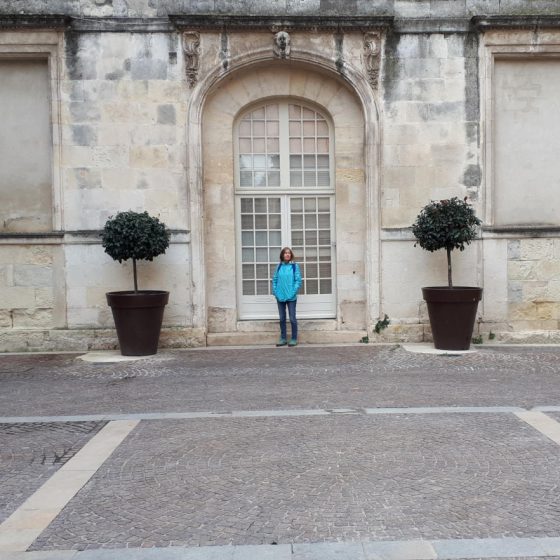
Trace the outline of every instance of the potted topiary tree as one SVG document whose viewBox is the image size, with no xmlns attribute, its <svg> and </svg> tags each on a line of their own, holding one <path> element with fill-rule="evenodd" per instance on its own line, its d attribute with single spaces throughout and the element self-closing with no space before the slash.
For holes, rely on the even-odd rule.
<svg viewBox="0 0 560 560">
<path fill-rule="evenodd" d="M 435 348 L 446 350 L 469 350 L 476 315 L 477 307 L 482 295 L 482 288 L 476 287 L 453 286 L 451 254 L 455 248 L 461 251 L 477 237 L 480 220 L 476 217 L 473 207 L 464 200 L 455 197 L 447 200 L 432 201 L 422 209 L 412 227 L 412 231 L 416 239 L 416 245 L 430 252 L 445 249 L 447 254 L 448 286 L 422 288 L 423 296 L 426 301 Z"/>
<path fill-rule="evenodd" d="M 169 245 L 170 233 L 164 224 L 146 212 L 140 213 L 128 211 L 118 213 L 107 221 L 101 234 L 102 244 L 107 254 L 119 263 L 132 258 L 133 265 L 134 290 L 111 292 L 106 294 L 108 304 L 112 311 L 122 356 L 139 356 L 156 354 L 157 350 L 164 310 L 169 298 L 169 292 L 153 290 L 138 290 L 137 260 L 152 261 L 154 257 L 164 253 Z"/>
</svg>

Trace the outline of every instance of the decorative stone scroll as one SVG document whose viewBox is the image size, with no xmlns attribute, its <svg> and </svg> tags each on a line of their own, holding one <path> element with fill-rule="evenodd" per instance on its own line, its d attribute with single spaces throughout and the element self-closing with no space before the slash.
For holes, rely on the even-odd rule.
<svg viewBox="0 0 560 560">
<path fill-rule="evenodd" d="M 196 84 L 198 77 L 199 64 L 200 46 L 200 35 L 198 32 L 191 31 L 183 33 L 183 50 L 185 54 L 185 66 L 188 85 L 192 88 Z"/>
<path fill-rule="evenodd" d="M 274 55 L 282 59 L 289 58 L 291 51 L 291 39 L 289 34 L 285 31 L 278 31 L 274 36 L 273 49 Z"/>
<path fill-rule="evenodd" d="M 378 33 L 370 32 L 364 33 L 364 63 L 370 85 L 373 89 L 377 89 L 379 77 L 380 59 L 380 50 L 381 38 Z"/>
</svg>

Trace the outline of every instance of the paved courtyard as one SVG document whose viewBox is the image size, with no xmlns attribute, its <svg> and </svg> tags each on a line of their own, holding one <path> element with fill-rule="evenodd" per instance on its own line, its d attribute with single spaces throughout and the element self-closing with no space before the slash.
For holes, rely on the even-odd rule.
<svg viewBox="0 0 560 560">
<path fill-rule="evenodd" d="M 279 349 L 267 347 L 165 351 L 153 357 L 123 362 L 83 361 L 78 354 L 0 355 L 0 560 L 227 560 L 324 560 L 546 558 L 560 558 L 560 347 L 477 347 L 477 353 L 454 355 L 417 354 L 399 346 L 351 345 Z"/>
</svg>

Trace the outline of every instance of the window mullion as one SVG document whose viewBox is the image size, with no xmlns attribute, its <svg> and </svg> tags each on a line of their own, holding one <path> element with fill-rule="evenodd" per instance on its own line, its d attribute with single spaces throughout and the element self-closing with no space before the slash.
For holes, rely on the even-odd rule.
<svg viewBox="0 0 560 560">
<path fill-rule="evenodd" d="M 280 157 L 280 183 L 282 188 L 286 189 L 290 187 L 289 158 L 289 122 L 288 103 L 279 103 L 279 135 Z"/>
</svg>

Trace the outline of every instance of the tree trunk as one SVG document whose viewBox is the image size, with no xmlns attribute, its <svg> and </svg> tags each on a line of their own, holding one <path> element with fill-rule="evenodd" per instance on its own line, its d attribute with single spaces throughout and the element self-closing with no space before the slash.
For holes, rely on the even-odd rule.
<svg viewBox="0 0 560 560">
<path fill-rule="evenodd" d="M 452 279 L 452 275 L 451 254 L 451 250 L 450 248 L 446 248 L 447 254 L 448 274 L 448 286 L 451 287 L 453 286 Z"/>
<path fill-rule="evenodd" d="M 137 292 L 138 292 L 137 272 L 136 259 L 133 258 L 133 267 L 134 287 L 134 291 Z"/>
</svg>

